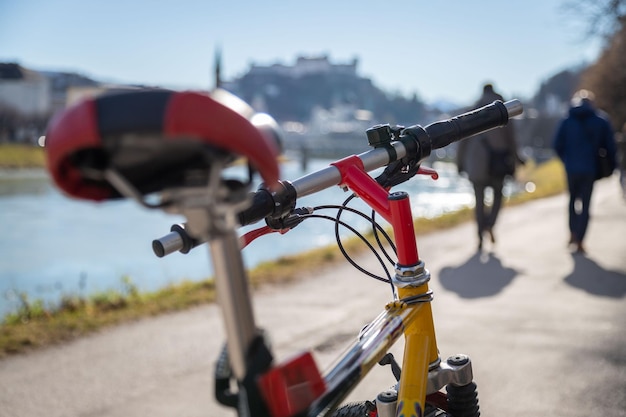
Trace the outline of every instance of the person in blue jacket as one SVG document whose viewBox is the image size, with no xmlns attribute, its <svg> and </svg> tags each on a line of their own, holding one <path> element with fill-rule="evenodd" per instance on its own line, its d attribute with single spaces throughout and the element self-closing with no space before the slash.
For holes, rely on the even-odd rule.
<svg viewBox="0 0 626 417">
<path fill-rule="evenodd" d="M 615 165 L 616 155 L 616 146 L 613 129 L 607 117 L 595 108 L 593 103 L 594 97 L 593 93 L 587 90 L 580 90 L 574 94 L 568 116 L 560 123 L 553 141 L 553 147 L 565 167 L 570 197 L 569 204 L 569 215 L 570 245 L 574 245 L 576 252 L 585 253 L 583 244 L 590 217 L 589 209 L 594 183 L 596 179 L 596 156 L 600 146 L 606 149 L 609 157 Z"/>
</svg>

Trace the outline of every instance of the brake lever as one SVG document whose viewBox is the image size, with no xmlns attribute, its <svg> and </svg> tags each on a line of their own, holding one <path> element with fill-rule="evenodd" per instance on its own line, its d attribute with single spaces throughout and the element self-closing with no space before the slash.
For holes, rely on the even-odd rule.
<svg viewBox="0 0 626 417">
<path fill-rule="evenodd" d="M 382 173 L 377 177 L 375 179 L 381 186 L 387 189 L 407 181 L 419 172 L 420 168 L 419 162 L 415 160 L 405 161 L 407 160 L 398 160 L 388 165 Z"/>
<path fill-rule="evenodd" d="M 436 170 L 430 168 L 420 167 L 419 168 L 417 174 L 418 175 L 426 175 L 430 176 L 433 180 L 438 180 L 439 176 Z"/>
<path fill-rule="evenodd" d="M 281 218 L 275 219 L 270 217 L 266 218 L 266 224 L 272 229 L 276 230 L 293 229 L 302 222 L 305 218 L 305 216 L 313 213 L 313 207 L 301 207 L 293 210 L 286 216 Z"/>
</svg>

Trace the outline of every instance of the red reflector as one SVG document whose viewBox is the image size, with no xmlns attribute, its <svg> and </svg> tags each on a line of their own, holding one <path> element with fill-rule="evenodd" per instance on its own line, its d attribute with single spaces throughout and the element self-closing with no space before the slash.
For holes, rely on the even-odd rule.
<svg viewBox="0 0 626 417">
<path fill-rule="evenodd" d="M 315 364 L 313 356 L 310 352 L 305 352 L 270 370 L 259 379 L 259 387 L 273 417 L 289 417 L 304 410 L 318 397 L 325 391 L 325 383 Z"/>
</svg>

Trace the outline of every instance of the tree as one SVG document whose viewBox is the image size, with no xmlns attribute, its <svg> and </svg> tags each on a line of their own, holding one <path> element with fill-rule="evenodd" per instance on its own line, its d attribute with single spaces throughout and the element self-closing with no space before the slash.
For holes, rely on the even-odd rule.
<svg viewBox="0 0 626 417">
<path fill-rule="evenodd" d="M 601 36 L 609 39 L 621 29 L 626 23 L 626 0 L 568 0 L 563 3 L 563 10 L 577 18 L 582 18 L 587 28 L 585 32 L 585 37 L 590 37 Z"/>
<path fill-rule="evenodd" d="M 578 88 L 585 88 L 594 92 L 596 100 L 598 106 L 609 114 L 615 128 L 620 130 L 626 122 L 626 0 L 570 0 L 563 3 L 564 8 L 569 12 L 586 21 L 587 28 L 585 37 L 594 37 L 599 36 L 605 39 L 605 46 L 598 60 L 587 68 L 583 73 Z"/>
<path fill-rule="evenodd" d="M 601 55 L 600 58 L 583 73 L 580 86 L 594 92 L 598 106 L 609 114 L 615 129 L 620 130 L 626 123 L 626 25 L 622 25 L 619 31 L 614 34 L 610 42 Z"/>
</svg>

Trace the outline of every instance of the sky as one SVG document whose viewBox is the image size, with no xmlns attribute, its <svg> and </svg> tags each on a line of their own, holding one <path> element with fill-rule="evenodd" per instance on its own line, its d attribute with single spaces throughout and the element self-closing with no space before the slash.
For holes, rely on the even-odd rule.
<svg viewBox="0 0 626 417">
<path fill-rule="evenodd" d="M 537 0 L 513 1 L 477 0 L 473 1 L 367 0 L 264 1 L 212 0 L 0 0 L 0 62 L 16 62 L 30 69 L 72 71 L 103 81 L 152 85 L 176 89 L 211 89 L 214 84 L 213 68 L 216 50 L 221 50 L 223 79 L 230 80 L 245 74 L 252 64 L 269 65 L 274 63 L 293 64 L 298 56 L 326 56 L 334 63 L 347 63 L 358 58 L 358 75 L 370 78 L 375 85 L 387 91 L 409 96 L 415 93 L 426 102 L 445 100 L 461 104 L 471 103 L 478 97 L 485 82 L 492 82 L 505 99 L 531 97 L 545 80 L 563 69 L 595 60 L 601 49 L 601 40 L 584 40 L 584 16 L 564 12 L 564 0 Z"/>
</svg>

